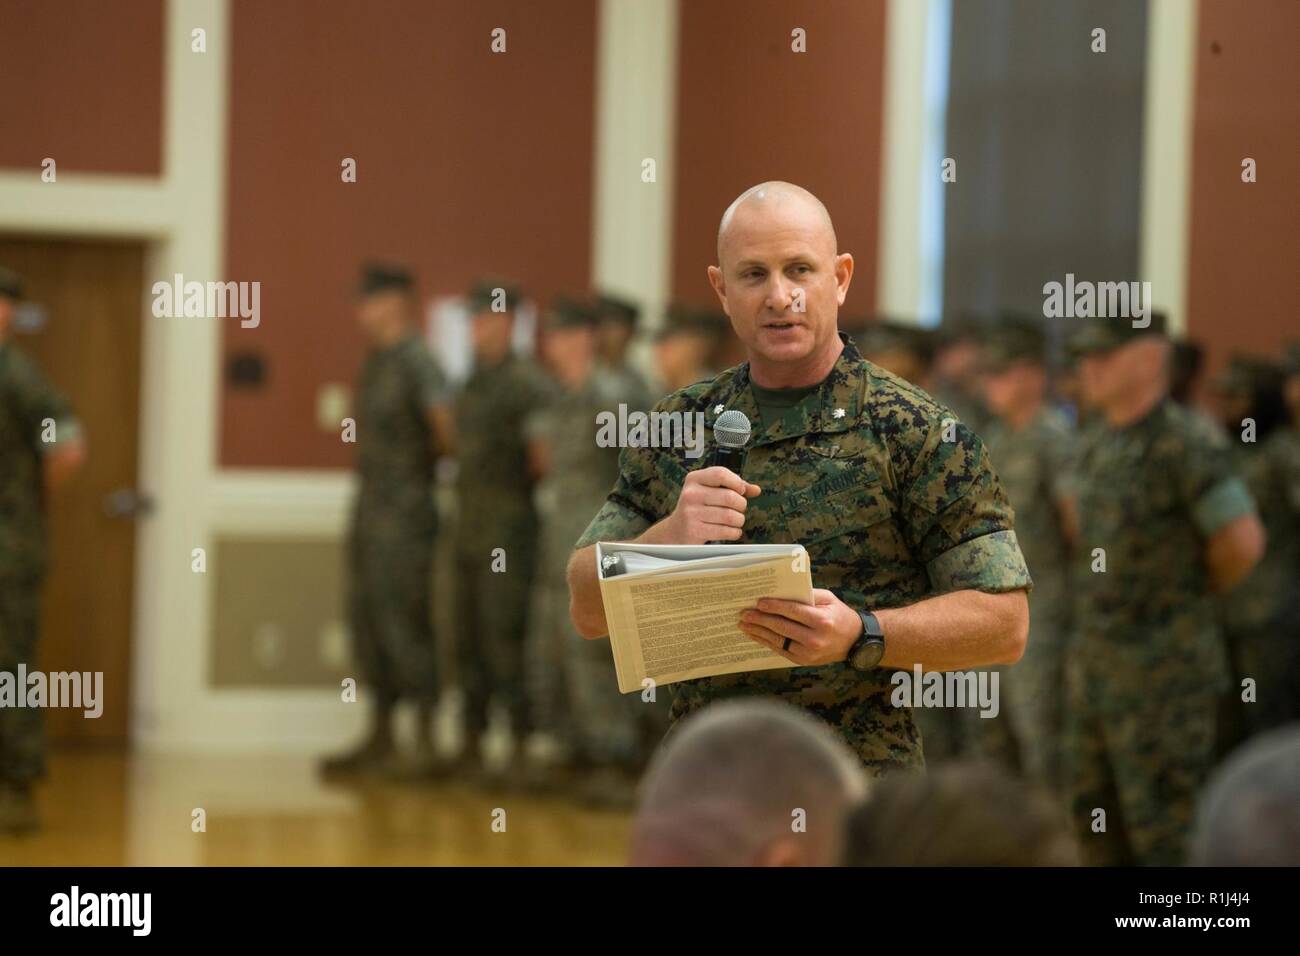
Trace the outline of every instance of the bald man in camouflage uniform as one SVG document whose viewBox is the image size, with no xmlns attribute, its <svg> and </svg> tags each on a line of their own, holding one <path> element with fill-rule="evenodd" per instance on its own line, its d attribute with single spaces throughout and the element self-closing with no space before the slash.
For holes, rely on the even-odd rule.
<svg viewBox="0 0 1300 956">
<path fill-rule="evenodd" d="M 708 430 L 725 410 L 741 410 L 755 425 L 742 476 L 689 458 L 677 448 L 627 448 L 621 455 L 619 480 L 580 541 L 568 568 L 575 623 L 589 639 L 608 633 L 594 560 L 596 541 L 695 544 L 718 540 L 752 543 L 801 542 L 808 550 L 815 589 L 813 606 L 764 598 L 737 620 L 743 635 L 789 660 L 793 667 L 692 680 L 678 684 L 672 711 L 674 721 L 724 698 L 774 696 L 809 711 L 836 730 L 872 774 L 922 768 L 922 742 L 906 702 L 895 707 L 895 669 L 950 670 L 1014 662 L 1023 651 L 1030 580 L 1012 528 L 1012 513 L 979 439 L 964 427 L 943 428 L 943 409 L 922 391 L 869 363 L 835 326 L 853 271 L 852 255 L 838 252 L 829 214 L 810 192 L 787 183 L 765 183 L 744 193 L 724 214 L 719 231 L 719 266 L 709 268 L 709 278 L 750 356 L 749 362 L 668 395 L 655 410 L 703 415 Z"/>
<path fill-rule="evenodd" d="M 48 383 L 38 368 L 9 341 L 14 314 L 23 296 L 23 283 L 18 276 L 0 267 L 0 671 L 15 676 L 20 665 L 35 671 L 40 633 L 40 598 L 47 566 L 46 491 L 80 466 L 84 456 L 78 423 L 66 399 Z M 45 775 L 44 711 L 40 708 L 0 706 L 0 835 L 33 831 L 40 825 L 32 790 L 34 782 Z"/>
<path fill-rule="evenodd" d="M 1263 553 L 1263 533 L 1247 488 L 1233 467 L 1226 443 L 1212 425 L 1169 400 L 1165 392 L 1168 349 L 1163 315 L 1151 314 L 1147 328 L 1121 317 L 1088 321 L 1071 340 L 1080 355 L 1083 391 L 1099 418 L 1080 453 L 1078 479 L 1079 549 L 1072 563 L 1074 630 L 1067 662 L 1067 778 L 1075 826 L 1084 860 L 1092 864 L 1180 865 L 1198 793 L 1213 766 L 1219 697 L 1229 685 L 1230 669 L 1211 594 L 1238 583 Z"/>
<path fill-rule="evenodd" d="M 458 510 L 454 543 L 456 586 L 455 634 L 459 680 L 465 696 L 463 769 L 469 773 L 485 773 L 481 748 L 493 699 L 505 706 L 516 742 L 524 741 L 532 733 L 533 721 L 525 681 L 524 655 L 529 601 L 537 563 L 538 519 L 533 495 L 538 468 L 529 458 L 524 420 L 551 392 L 543 372 L 532 359 L 516 354 L 513 347 L 515 312 L 521 300 L 517 289 L 506 283 L 482 279 L 469 294 L 475 365 L 453 403 L 458 463 L 456 486 Z"/>
</svg>

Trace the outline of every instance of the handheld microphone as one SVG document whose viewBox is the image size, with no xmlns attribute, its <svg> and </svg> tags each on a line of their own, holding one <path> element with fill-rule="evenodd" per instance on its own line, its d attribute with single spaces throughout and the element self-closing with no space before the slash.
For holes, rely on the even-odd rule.
<svg viewBox="0 0 1300 956">
<path fill-rule="evenodd" d="M 745 414 L 737 410 L 726 410 L 718 417 L 713 428 L 715 446 L 708 460 L 708 467 L 719 466 L 726 467 L 738 476 L 742 476 L 746 455 L 746 447 L 751 436 L 751 423 Z M 708 544 L 731 544 L 735 542 L 712 541 Z"/>
<path fill-rule="evenodd" d="M 743 412 L 736 410 L 726 410 L 718 417 L 713 428 L 715 446 L 710 456 L 708 465 L 725 467 L 739 476 L 743 470 L 746 454 L 746 447 L 751 436 L 751 423 Z"/>
</svg>

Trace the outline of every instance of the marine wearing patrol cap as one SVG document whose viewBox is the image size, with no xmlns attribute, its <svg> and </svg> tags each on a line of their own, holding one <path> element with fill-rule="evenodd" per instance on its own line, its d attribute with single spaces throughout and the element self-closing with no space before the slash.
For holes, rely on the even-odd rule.
<svg viewBox="0 0 1300 956">
<path fill-rule="evenodd" d="M 15 301 L 20 301 L 24 298 L 25 288 L 23 278 L 16 273 L 0 266 L 0 295 Z"/>
<path fill-rule="evenodd" d="M 415 286 L 411 272 L 404 267 L 396 264 L 383 262 L 369 262 L 362 266 L 362 272 L 358 287 L 358 296 L 365 297 L 395 291 L 410 293 Z"/>
<path fill-rule="evenodd" d="M 997 373 L 1021 362 L 1044 363 L 1046 339 L 1041 325 L 1026 317 L 1009 315 L 998 328 L 991 332 L 982 351 L 982 365 L 986 372 Z"/>
<path fill-rule="evenodd" d="M 595 305 L 599 318 L 602 322 L 618 322 L 634 328 L 638 323 L 640 316 L 640 309 L 634 302 L 616 295 L 602 293 L 597 296 Z"/>
<path fill-rule="evenodd" d="M 879 319 L 866 327 L 857 338 L 863 355 L 867 360 L 904 379 L 918 385 L 923 385 L 928 375 L 934 355 L 934 338 L 927 330 L 888 319 Z"/>
<path fill-rule="evenodd" d="M 1140 338 L 1151 335 L 1168 336 L 1167 318 L 1164 312 L 1152 311 L 1149 316 L 1149 324 L 1135 327 L 1133 319 L 1125 317 L 1092 318 L 1070 335 L 1068 340 L 1069 348 L 1075 355 L 1083 355 L 1114 350 Z"/>
<path fill-rule="evenodd" d="M 602 317 L 594 304 L 572 298 L 562 297 L 553 301 L 542 315 L 542 329 L 549 331 L 574 328 L 595 328 Z"/>
<path fill-rule="evenodd" d="M 502 290 L 506 312 L 513 312 L 518 308 L 522 300 L 522 295 L 518 285 L 505 280 L 486 278 L 474 281 L 466 298 L 472 313 L 476 313 L 492 310 L 497 300 L 497 289 Z"/>
<path fill-rule="evenodd" d="M 713 337 L 721 335 L 725 330 L 725 324 L 719 322 L 714 314 L 679 303 L 672 303 L 666 310 L 664 323 L 655 335 L 655 340 L 660 341 L 675 335 L 688 334 Z"/>
</svg>

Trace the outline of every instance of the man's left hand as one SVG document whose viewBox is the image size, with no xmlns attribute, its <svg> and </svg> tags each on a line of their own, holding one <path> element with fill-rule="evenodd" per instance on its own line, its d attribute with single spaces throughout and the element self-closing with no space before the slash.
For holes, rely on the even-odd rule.
<svg viewBox="0 0 1300 956">
<path fill-rule="evenodd" d="M 817 666 L 844 661 L 850 649 L 862 632 L 861 619 L 857 613 L 827 589 L 813 589 L 814 605 L 808 605 L 793 601 L 771 598 L 759 599 L 756 609 L 751 608 L 740 613 L 740 628 L 750 638 L 768 647 L 799 666 Z"/>
</svg>

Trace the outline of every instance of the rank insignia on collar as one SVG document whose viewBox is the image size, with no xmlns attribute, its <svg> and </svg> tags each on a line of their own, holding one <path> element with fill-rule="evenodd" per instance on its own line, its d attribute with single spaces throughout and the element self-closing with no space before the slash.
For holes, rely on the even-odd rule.
<svg viewBox="0 0 1300 956">
<path fill-rule="evenodd" d="M 832 414 L 835 419 L 842 419 L 846 413 L 844 408 L 835 408 Z"/>
<path fill-rule="evenodd" d="M 721 404 L 716 405 L 713 410 L 715 415 L 720 415 L 725 409 L 725 405 Z"/>
</svg>

